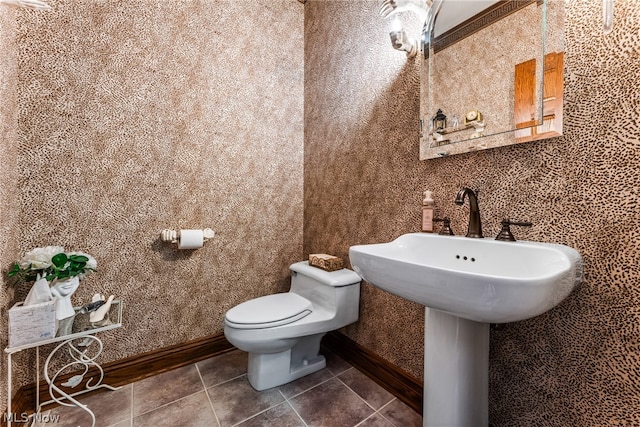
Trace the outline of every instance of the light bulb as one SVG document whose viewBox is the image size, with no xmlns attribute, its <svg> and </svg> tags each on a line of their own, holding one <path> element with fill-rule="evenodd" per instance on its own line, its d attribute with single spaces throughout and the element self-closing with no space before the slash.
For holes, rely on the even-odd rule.
<svg viewBox="0 0 640 427">
<path fill-rule="evenodd" d="M 390 32 L 399 32 L 403 29 L 401 20 L 396 16 L 392 19 L 390 26 Z"/>
</svg>

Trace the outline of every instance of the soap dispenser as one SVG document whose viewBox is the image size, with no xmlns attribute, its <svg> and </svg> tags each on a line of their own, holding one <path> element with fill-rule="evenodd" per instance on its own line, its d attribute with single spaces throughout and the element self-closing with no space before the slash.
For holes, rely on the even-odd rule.
<svg viewBox="0 0 640 427">
<path fill-rule="evenodd" d="M 422 204 L 422 228 L 421 226 L 423 232 L 433 232 L 434 228 L 433 226 L 434 212 L 434 202 L 432 192 L 428 190 L 424 192 L 424 198 Z"/>
</svg>

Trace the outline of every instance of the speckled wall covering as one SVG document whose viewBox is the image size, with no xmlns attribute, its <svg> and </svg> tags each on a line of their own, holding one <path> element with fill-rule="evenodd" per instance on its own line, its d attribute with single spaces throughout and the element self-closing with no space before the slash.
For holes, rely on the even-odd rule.
<svg viewBox="0 0 640 427">
<path fill-rule="evenodd" d="M 84 280 L 74 298 L 75 303 L 87 302 L 95 291 L 113 294 L 126 301 L 124 328 L 104 334 L 104 362 L 221 332 L 224 311 L 249 298 L 285 290 L 289 282 L 288 266 L 302 258 L 303 196 L 303 5 L 296 0 L 218 1 L 211 0 L 137 1 L 53 0 L 53 12 L 17 11 L 19 61 L 17 186 L 3 174 L 2 186 L 9 185 L 16 200 L 11 205 L 19 210 L 19 249 L 2 255 L 2 269 L 32 247 L 55 244 L 90 253 L 98 260 L 100 271 Z M 160 243 L 159 234 L 163 228 L 198 228 L 213 227 L 217 236 L 198 251 L 177 251 L 176 245 Z"/>
<path fill-rule="evenodd" d="M 16 128 L 18 115 L 16 90 L 17 86 L 17 50 L 14 43 L 16 31 L 15 11 L 5 6 L 0 5 L 0 259 L 4 259 L 16 252 L 18 231 L 17 224 L 18 202 L 12 189 L 17 187 L 17 164 L 15 160 L 17 153 Z M 4 338 L 7 327 L 7 309 L 11 301 L 12 293 L 0 291 L 0 336 Z M 6 391 L 5 380 L 6 376 L 2 375 L 0 382 L 0 402 L 6 402 Z M 6 372 L 6 357 L 0 357 L 0 372 Z M 5 289 L 6 285 L 4 275 L 0 275 L 0 289 Z M 0 344 L 4 348 L 6 341 L 2 340 Z"/>
<path fill-rule="evenodd" d="M 567 244 L 581 252 L 585 262 L 585 283 L 556 309 L 530 320 L 509 324 L 491 334 L 490 387 L 490 422 L 496 426 L 571 426 L 640 425 L 640 267 L 640 214 L 639 209 L 640 175 L 640 71 L 637 66 L 640 49 L 640 11 L 634 1 L 616 1 L 615 31 L 607 37 L 601 37 L 601 2 L 574 0 L 565 3 L 566 30 L 564 137 L 421 162 L 418 158 L 418 72 L 414 63 L 390 47 L 386 25 L 378 16 L 378 1 L 307 1 L 305 8 L 305 252 L 328 251 L 347 258 L 349 245 L 387 241 L 405 233 L 419 230 L 421 191 L 434 189 L 437 215 L 450 216 L 457 235 L 466 232 L 469 209 L 453 205 L 455 194 L 463 185 L 478 189 L 485 235 L 496 236 L 501 218 L 533 221 L 534 227 L 514 230 L 517 238 Z M 365 284 L 362 290 L 361 320 L 343 330 L 349 337 L 417 376 L 422 377 L 423 309 Z"/>
</svg>

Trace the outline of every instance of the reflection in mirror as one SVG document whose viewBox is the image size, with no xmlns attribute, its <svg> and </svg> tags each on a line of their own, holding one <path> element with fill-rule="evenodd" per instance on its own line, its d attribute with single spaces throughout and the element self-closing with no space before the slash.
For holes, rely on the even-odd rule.
<svg viewBox="0 0 640 427">
<path fill-rule="evenodd" d="M 543 0 L 501 1 L 442 0 L 432 26 L 425 25 L 421 58 L 421 100 L 420 159 L 427 159 L 491 148 L 562 135 L 563 30 L 564 2 L 548 2 Z M 445 117 L 447 124 L 442 124 L 442 116 L 436 117 L 439 109 Z"/>
</svg>

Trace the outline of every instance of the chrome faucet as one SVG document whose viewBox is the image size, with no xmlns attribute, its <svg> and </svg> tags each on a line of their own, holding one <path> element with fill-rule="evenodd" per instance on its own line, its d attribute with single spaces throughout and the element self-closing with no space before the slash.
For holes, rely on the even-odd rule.
<svg viewBox="0 0 640 427">
<path fill-rule="evenodd" d="M 455 200 L 455 204 L 459 205 L 463 205 L 464 203 L 465 196 L 468 196 L 470 213 L 469 214 L 469 218 L 468 231 L 465 237 L 476 238 L 483 238 L 479 208 L 477 198 L 477 193 L 470 188 L 464 187 L 458 193 Z"/>
</svg>

